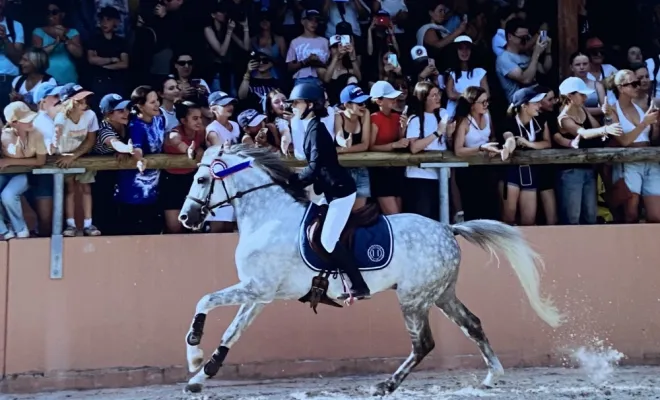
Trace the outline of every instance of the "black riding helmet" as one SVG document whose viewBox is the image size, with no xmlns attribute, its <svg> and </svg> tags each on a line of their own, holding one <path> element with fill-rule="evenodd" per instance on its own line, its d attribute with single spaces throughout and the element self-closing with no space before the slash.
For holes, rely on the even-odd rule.
<svg viewBox="0 0 660 400">
<path fill-rule="evenodd" d="M 296 100 L 304 100 L 313 103 L 320 102 L 318 101 L 325 102 L 325 96 L 323 88 L 319 85 L 314 83 L 302 83 L 294 86 L 288 99 L 288 102 L 292 102 Z"/>
</svg>

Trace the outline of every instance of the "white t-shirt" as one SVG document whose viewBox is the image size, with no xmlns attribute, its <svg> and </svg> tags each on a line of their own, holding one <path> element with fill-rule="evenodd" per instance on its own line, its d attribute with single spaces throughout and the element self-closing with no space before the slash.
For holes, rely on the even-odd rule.
<svg viewBox="0 0 660 400">
<path fill-rule="evenodd" d="M 99 126 L 96 114 L 91 110 L 85 110 L 77 124 L 69 119 L 62 113 L 58 113 L 55 118 L 54 122 L 56 126 L 62 125 L 61 136 L 57 144 L 57 154 L 66 154 L 74 152 L 83 142 L 89 132 L 95 132 L 99 130 Z"/>
<path fill-rule="evenodd" d="M 414 167 L 406 167 L 406 176 L 410 178 L 431 179 L 438 179 L 438 175 L 435 169 L 430 169 Z M 437 130 L 439 122 L 434 113 L 425 113 L 424 120 L 423 138 L 427 137 Z M 420 138 L 420 117 L 414 116 L 410 118 L 407 128 L 406 137 L 412 139 L 416 139 Z M 425 151 L 440 151 L 447 150 L 446 135 L 442 135 L 439 139 L 432 141 L 425 149 Z M 441 118 L 448 118 L 447 110 L 441 109 L 439 114 Z"/>
<path fill-rule="evenodd" d="M 227 130 L 221 123 L 215 120 L 206 127 L 206 137 L 208 143 L 208 134 L 211 132 L 215 132 L 220 139 L 222 146 L 226 141 L 230 141 L 232 144 L 236 144 L 240 135 L 240 129 L 238 124 L 233 121 L 229 121 L 232 128 L 232 131 Z"/>
<path fill-rule="evenodd" d="M 28 91 L 26 87 L 27 80 L 26 78 L 18 89 L 17 93 L 23 96 L 24 100 L 23 101 L 28 104 L 33 104 L 33 94 L 40 85 L 44 83 L 51 84 L 57 87 L 57 81 L 53 78 L 51 76 L 49 80 L 39 82 L 33 87 Z M 17 84 L 21 76 L 16 76 L 12 82 L 12 88 L 16 87 Z"/>
<path fill-rule="evenodd" d="M 455 91 L 461 94 L 469 87 L 472 86 L 481 87 L 481 81 L 486 75 L 486 70 L 479 68 L 474 68 L 471 75 L 469 76 L 467 71 L 462 71 L 460 78 L 456 81 L 456 76 L 454 72 L 450 72 L 451 79 L 454 81 L 454 85 Z M 452 117 L 454 116 L 457 102 L 453 100 L 448 100 L 447 107 L 448 116 Z"/>
<path fill-rule="evenodd" d="M 35 118 L 32 123 L 34 128 L 43 134 L 45 148 L 50 151 L 51 145 L 55 136 L 55 124 L 53 120 L 46 112 L 40 111 Z"/>
<path fill-rule="evenodd" d="M 160 107 L 161 114 L 165 117 L 165 130 L 166 132 L 170 132 L 179 125 L 179 123 L 176 118 L 175 112 L 173 109 L 171 112 L 162 107 Z"/>
</svg>

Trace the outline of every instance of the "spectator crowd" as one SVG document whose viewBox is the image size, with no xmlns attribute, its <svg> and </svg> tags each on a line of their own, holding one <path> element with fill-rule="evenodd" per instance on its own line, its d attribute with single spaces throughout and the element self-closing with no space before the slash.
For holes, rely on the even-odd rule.
<svg viewBox="0 0 660 400">
<path fill-rule="evenodd" d="M 499 157 L 506 161 L 512 154 L 551 148 L 640 147 L 657 144 L 660 51 L 647 43 L 630 43 L 615 56 L 591 30 L 585 5 L 580 10 L 580 51 L 570 56 L 571 76 L 559 83 L 555 79 L 559 66 L 553 53 L 553 22 L 538 1 L 479 0 L 456 2 L 449 0 L 180 0 L 140 1 L 135 18 L 126 18 L 121 7 L 106 4 L 97 8 L 97 32 L 83 39 L 79 31 L 68 25 L 69 1 L 47 0 L 42 24 L 28 33 L 20 21 L 6 14 L 6 0 L 0 0 L 0 106 L 4 109 L 0 166 L 41 166 L 51 154 L 63 169 L 88 153 L 133 159 L 135 170 L 91 171 L 66 176 L 64 236 L 177 233 L 184 232 L 177 218 L 195 173 L 194 169 L 149 169 L 147 154 L 186 154 L 199 160 L 206 146 L 243 143 L 302 159 L 303 123 L 288 107 L 287 94 L 296 83 L 312 82 L 325 88 L 328 114 L 323 121 L 336 143 L 338 153 L 452 151 L 459 157 Z M 453 169 L 450 177 L 451 209 L 454 222 L 485 217 L 519 225 L 660 221 L 660 163 L 638 162 L 594 166 L 589 164 L 477 166 Z M 374 201 L 385 214 L 412 212 L 439 220 L 439 182 L 436 170 L 412 167 L 350 168 L 358 189 L 355 209 Z M 51 234 L 53 185 L 51 175 L 0 174 L 0 235 L 5 239 Z M 228 232 L 235 230 L 235 214 L 229 206 L 209 217 L 207 231 Z M 22 196 L 37 215 L 37 228 L 31 233 L 24 219 Z M 76 226 L 76 210 L 82 210 L 83 222 Z"/>
</svg>

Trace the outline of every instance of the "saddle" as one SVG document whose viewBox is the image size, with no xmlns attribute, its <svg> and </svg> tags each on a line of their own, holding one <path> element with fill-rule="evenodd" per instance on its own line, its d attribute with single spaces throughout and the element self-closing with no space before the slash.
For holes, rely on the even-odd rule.
<svg viewBox="0 0 660 400">
<path fill-rule="evenodd" d="M 378 220 L 381 214 L 377 204 L 368 204 L 352 212 L 340 236 L 340 243 L 348 249 L 352 249 L 354 236 L 356 229 L 365 227 L 369 227 L 375 224 Z M 308 227 L 306 232 L 311 248 L 320 256 L 327 260 L 331 258 L 321 243 L 321 236 L 323 225 L 327 215 L 328 205 L 321 205 L 318 214 L 312 221 Z"/>
<path fill-rule="evenodd" d="M 344 246 L 349 249 L 353 248 L 355 232 L 359 228 L 365 228 L 373 226 L 378 222 L 381 215 L 379 208 L 374 204 L 370 204 L 352 212 L 340 236 L 340 243 Z M 318 304 L 325 304 L 333 307 L 342 308 L 342 306 L 327 297 L 328 277 L 331 275 L 335 276 L 342 271 L 320 270 L 319 274 L 312 279 L 312 283 L 310 291 L 298 300 L 303 303 L 309 302 L 311 307 L 315 314 Z M 306 238 L 312 251 L 327 263 L 330 263 L 330 256 L 321 243 L 321 232 L 327 215 L 328 205 L 323 205 L 318 207 L 318 211 L 305 230 Z"/>
</svg>

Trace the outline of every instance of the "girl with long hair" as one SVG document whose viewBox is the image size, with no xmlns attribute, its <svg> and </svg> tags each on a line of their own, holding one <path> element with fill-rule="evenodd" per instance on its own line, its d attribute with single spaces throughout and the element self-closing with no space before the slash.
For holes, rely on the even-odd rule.
<svg viewBox="0 0 660 400">
<path fill-rule="evenodd" d="M 163 150 L 167 154 L 186 154 L 199 163 L 204 152 L 205 144 L 205 133 L 203 123 L 201 106 L 188 101 L 181 101 L 176 104 L 176 116 L 180 123 L 177 127 L 166 134 Z M 160 200 L 164 211 L 166 233 L 183 233 L 183 227 L 178 220 L 178 216 L 196 172 L 195 168 L 164 169 L 161 174 L 160 191 Z"/>
<path fill-rule="evenodd" d="M 356 200 L 357 190 L 355 183 L 349 172 L 340 165 L 334 141 L 321 120 L 327 113 L 323 88 L 313 83 L 303 83 L 295 86 L 288 99 L 293 103 L 294 112 L 303 122 L 305 129 L 304 150 L 308 165 L 302 172 L 293 174 L 290 179 L 291 183 L 306 187 L 313 184 L 316 194 L 324 194 L 328 207 L 326 218 L 321 233 L 321 244 L 329 255 L 333 263 L 346 272 L 352 284 L 350 293 L 344 293 L 337 298 L 342 299 L 353 297 L 360 299 L 370 298 L 370 290 L 364 280 L 351 251 L 339 242 L 340 236 L 348 220 Z"/>
<path fill-rule="evenodd" d="M 414 154 L 424 151 L 430 151 L 447 150 L 448 145 L 447 130 L 449 116 L 445 110 L 441 108 L 441 91 L 433 84 L 426 82 L 418 82 L 413 90 L 411 109 L 415 111 L 408 120 L 406 131 L 406 137 L 410 140 L 409 149 Z M 435 220 L 439 220 L 439 184 L 437 172 L 433 169 L 410 166 L 406 168 L 407 186 L 406 196 L 403 203 L 404 211 L 419 214 Z"/>
<path fill-rule="evenodd" d="M 490 94 L 485 69 L 477 67 L 472 52 L 472 39 L 468 36 L 463 35 L 458 37 L 454 40 L 454 44 L 456 51 L 453 56 L 446 82 L 446 90 L 448 99 L 447 104 L 447 111 L 452 117 L 456 109 L 457 102 L 463 92 L 470 87 L 481 87 L 488 97 Z"/>
<path fill-rule="evenodd" d="M 454 118 L 455 130 L 453 137 L 454 152 L 458 157 L 480 155 L 491 157 L 499 156 L 505 161 L 508 157 L 508 152 L 498 148 L 492 122 L 488 108 L 490 100 L 487 91 L 479 86 L 469 86 L 458 100 Z M 464 213 L 466 220 L 479 219 L 498 219 L 498 205 L 496 180 L 491 166 L 471 166 L 467 168 L 459 168 L 455 170 L 457 185 L 460 191 Z"/>
<path fill-rule="evenodd" d="M 166 124 L 166 132 L 170 131 L 179 125 L 179 122 L 176 116 L 174 105 L 181 97 L 181 91 L 175 76 L 173 75 L 168 75 L 159 82 L 158 89 L 158 93 L 160 100 L 160 109 L 162 114 L 165 118 Z"/>
</svg>

